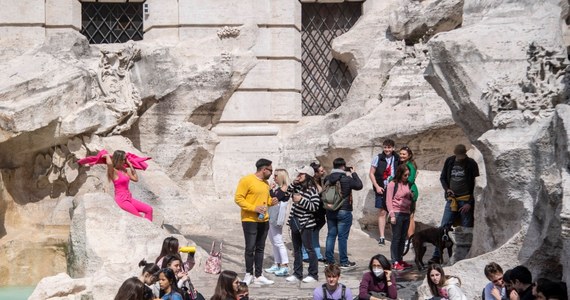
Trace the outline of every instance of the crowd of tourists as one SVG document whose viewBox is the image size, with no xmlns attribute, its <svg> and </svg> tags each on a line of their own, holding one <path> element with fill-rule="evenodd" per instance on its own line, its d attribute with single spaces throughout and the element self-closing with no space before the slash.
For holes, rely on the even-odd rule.
<svg viewBox="0 0 570 300">
<path fill-rule="evenodd" d="M 388 139 L 383 142 L 383 151 L 373 158 L 368 175 L 375 195 L 375 206 L 378 210 L 379 246 L 386 245 L 385 226 L 387 221 L 391 226 L 390 260 L 380 253 L 370 259 L 367 272 L 363 274 L 357 295 L 340 282 L 341 270 L 355 267 L 356 263 L 348 258 L 348 240 L 353 220 L 353 191 L 363 189 L 362 181 L 352 166 L 340 157 L 333 160 L 331 172 L 327 175 L 323 166 L 316 162 L 295 169 L 295 177 L 291 178 L 285 169 L 274 169 L 271 160 L 258 159 L 254 173 L 241 178 L 236 189 L 235 201 L 241 210 L 241 221 L 244 237 L 245 276 L 241 280 L 235 271 L 225 270 L 220 273 L 212 300 L 248 299 L 250 284 L 267 285 L 275 284 L 264 273 L 284 278 L 284 282 L 299 282 L 310 283 L 319 281 L 319 261 L 324 264 L 324 284 L 316 286 L 313 293 L 314 299 L 398 299 L 398 287 L 395 273 L 414 267 L 402 259 L 406 243 L 415 232 L 414 216 L 419 193 L 416 183 L 418 172 L 413 152 L 409 147 L 401 147 L 397 152 L 393 140 Z M 154 263 L 140 262 L 143 271 L 140 276 L 127 279 L 121 287 L 115 299 L 155 299 L 172 300 L 205 299 L 194 287 L 188 275 L 194 264 L 194 251 L 189 251 L 186 261 L 182 261 L 177 239 L 170 237 L 164 241 L 161 253 Z M 440 228 L 456 226 L 473 227 L 475 177 L 479 176 L 478 164 L 467 156 L 466 146 L 459 144 L 454 148 L 454 154 L 446 159 L 440 175 L 440 180 L 446 201 Z M 482 299 L 567 299 L 565 284 L 542 279 L 533 282 L 530 271 L 522 265 L 504 272 L 497 263 L 489 263 L 484 271 L 489 283 L 482 292 Z M 123 152 L 116 157 L 103 153 L 93 160 L 108 164 L 108 177 L 115 183 L 117 203 L 125 210 L 152 220 L 152 208 L 140 203 L 128 193 L 128 180 L 138 181 L 135 169 Z M 446 275 L 440 264 L 442 255 L 436 247 L 428 266 L 426 275 L 432 299 L 467 300 L 461 289 L 461 280 L 455 276 Z M 293 265 L 290 269 L 289 254 L 283 239 L 283 228 L 289 226 L 293 250 Z M 268 236 L 272 246 L 273 266 L 263 269 L 266 240 Z M 327 230 L 324 254 L 319 243 L 321 229 L 326 225 Z M 333 254 L 338 240 L 338 262 Z M 305 274 L 303 262 L 308 266 Z"/>
</svg>

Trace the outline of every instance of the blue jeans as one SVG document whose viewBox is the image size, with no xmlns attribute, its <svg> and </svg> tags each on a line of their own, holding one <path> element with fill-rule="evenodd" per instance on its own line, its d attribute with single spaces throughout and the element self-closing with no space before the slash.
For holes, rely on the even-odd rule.
<svg viewBox="0 0 570 300">
<path fill-rule="evenodd" d="M 312 235 L 312 244 L 318 260 L 322 260 L 323 258 L 321 251 L 321 249 L 319 239 L 319 231 L 321 230 L 317 230 L 316 227 L 315 228 Z M 302 248 L 302 256 L 303 260 L 307 260 L 309 259 L 308 254 L 304 246 Z"/>
<path fill-rule="evenodd" d="M 349 262 L 347 254 L 347 242 L 353 218 L 352 211 L 344 210 L 340 210 L 336 211 L 326 211 L 328 233 L 326 243 L 326 249 L 325 254 L 327 262 L 334 262 L 334 251 L 336 239 L 338 235 L 339 252 L 340 264 L 346 264 Z"/>
<path fill-rule="evenodd" d="M 458 211 L 454 212 L 451 211 L 451 201 L 447 200 L 446 199 L 446 203 L 443 216 L 442 215 L 441 227 L 447 226 L 451 226 L 458 217 L 461 218 L 461 227 L 473 227 L 474 217 L 473 219 L 474 208 L 472 205 L 470 211 L 466 213 L 462 213 Z M 438 248 L 436 247 L 432 257 L 439 258 L 441 255 Z M 466 201 L 458 201 L 458 210 L 469 202 Z"/>
<path fill-rule="evenodd" d="M 402 255 L 404 251 L 404 247 L 408 229 L 410 222 L 410 214 L 404 213 L 395 213 L 396 224 L 391 224 L 392 230 L 392 238 L 390 250 L 392 263 L 402 261 Z"/>
</svg>

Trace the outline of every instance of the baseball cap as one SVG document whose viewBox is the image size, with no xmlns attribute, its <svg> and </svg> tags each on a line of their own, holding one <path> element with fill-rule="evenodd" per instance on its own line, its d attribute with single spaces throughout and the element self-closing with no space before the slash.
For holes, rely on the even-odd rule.
<svg viewBox="0 0 570 300">
<path fill-rule="evenodd" d="M 299 168 L 295 169 L 295 172 L 299 173 L 303 173 L 308 175 L 312 177 L 314 177 L 314 169 L 312 167 L 308 166 L 302 166 Z"/>
</svg>

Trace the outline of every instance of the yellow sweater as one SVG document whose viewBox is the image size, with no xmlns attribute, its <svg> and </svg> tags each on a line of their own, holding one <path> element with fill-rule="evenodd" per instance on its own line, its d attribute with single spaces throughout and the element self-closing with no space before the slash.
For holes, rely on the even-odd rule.
<svg viewBox="0 0 570 300">
<path fill-rule="evenodd" d="M 241 222 L 266 222 L 270 219 L 267 212 L 263 220 L 258 220 L 258 214 L 255 210 L 255 207 L 265 205 L 270 206 L 271 204 L 270 188 L 268 182 L 258 178 L 254 173 L 241 178 L 236 189 L 235 202 L 241 207 Z"/>
</svg>

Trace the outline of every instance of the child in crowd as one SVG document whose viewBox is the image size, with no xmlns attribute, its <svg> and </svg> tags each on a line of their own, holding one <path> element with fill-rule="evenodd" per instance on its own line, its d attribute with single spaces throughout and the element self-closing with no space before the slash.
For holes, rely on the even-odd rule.
<svg viewBox="0 0 570 300">
<path fill-rule="evenodd" d="M 168 268 L 163 268 L 158 274 L 160 290 L 161 290 L 160 297 L 161 295 L 161 300 L 183 300 L 182 292 L 177 286 L 177 280 L 174 271 Z"/>
<path fill-rule="evenodd" d="M 364 273 L 363 277 L 360 283 L 359 292 L 359 299 L 364 300 L 374 300 L 383 299 L 387 297 L 391 299 L 397 299 L 397 291 L 396 278 L 391 269 L 391 264 L 385 256 L 381 254 L 377 254 L 371 258 L 369 265 L 369 272 Z"/>
<path fill-rule="evenodd" d="M 161 250 L 160 255 L 156 258 L 155 262 L 158 266 L 162 266 L 163 265 L 162 260 L 165 256 L 170 255 L 177 255 L 179 250 L 179 242 L 177 238 L 171 236 L 164 239 Z"/>
<path fill-rule="evenodd" d="M 427 270 L 428 282 L 431 292 L 433 296 L 433 300 L 439 299 L 456 300 L 467 300 L 467 298 L 460 289 L 461 283 L 460 279 L 456 277 L 450 276 L 446 276 L 441 266 L 436 264 L 430 264 Z"/>
<path fill-rule="evenodd" d="M 353 299 L 351 290 L 343 284 L 339 282 L 341 271 L 340 267 L 335 264 L 331 264 L 326 266 L 324 272 L 326 279 L 326 283 L 321 286 L 316 287 L 313 292 L 313 300 L 336 300 Z"/>
<path fill-rule="evenodd" d="M 147 263 L 145 259 L 144 259 L 139 262 L 138 266 L 143 268 L 141 274 L 138 279 L 146 285 L 145 294 L 150 292 L 154 297 L 159 297 L 159 289 L 156 283 L 158 279 L 156 275 L 157 272 L 160 271 L 160 267 L 153 263 Z"/>
<path fill-rule="evenodd" d="M 236 300 L 248 300 L 249 298 L 249 292 L 248 285 L 244 282 L 239 282 L 236 298 Z"/>
<path fill-rule="evenodd" d="M 504 280 L 503 271 L 500 265 L 494 262 L 492 262 L 485 266 L 484 271 L 485 275 L 490 282 L 485 286 L 484 291 L 484 299 L 489 300 L 499 300 L 508 299 Z"/>
<path fill-rule="evenodd" d="M 236 272 L 228 270 L 225 270 L 220 273 L 215 290 L 214 294 L 211 298 L 211 300 L 236 300 L 237 297 L 238 287 L 240 283 Z"/>
<path fill-rule="evenodd" d="M 145 284 L 136 277 L 132 277 L 124 281 L 117 293 L 114 299 L 117 300 L 151 300 L 153 299 L 152 295 L 145 294 Z"/>
</svg>

